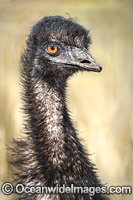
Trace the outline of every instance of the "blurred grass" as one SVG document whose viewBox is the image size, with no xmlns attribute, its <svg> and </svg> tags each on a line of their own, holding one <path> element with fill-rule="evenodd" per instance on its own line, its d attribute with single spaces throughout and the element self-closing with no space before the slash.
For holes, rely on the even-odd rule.
<svg viewBox="0 0 133 200">
<path fill-rule="evenodd" d="M 75 123 L 78 128 L 80 137 L 84 139 L 83 143 L 87 148 L 89 153 L 92 154 L 91 158 L 96 164 L 99 170 L 99 174 L 102 179 L 110 185 L 133 185 L 133 121 L 133 68 L 132 55 L 133 51 L 132 36 L 133 32 L 132 13 L 133 0 L 88 0 L 84 1 L 74 0 L 70 1 L 52 0 L 47 1 L 45 0 L 19 0 L 0 0 L 0 94 L 1 98 L 0 105 L 0 149 L 1 153 L 0 160 L 0 182 L 10 180 L 10 172 L 8 166 L 8 155 L 5 144 L 8 144 L 12 137 L 18 137 L 21 135 L 22 123 L 22 114 L 20 110 L 21 106 L 19 80 L 19 64 L 20 56 L 23 50 L 27 36 L 32 25 L 41 18 L 48 15 L 62 15 L 66 17 L 70 16 L 76 18 L 79 23 L 90 29 L 93 42 L 90 50 L 93 55 L 103 67 L 103 71 L 99 74 L 95 73 L 81 73 L 75 76 L 69 81 L 68 90 L 68 103 L 69 107 L 72 112 L 72 117 L 76 123 Z M 131 200 L 132 196 L 116 195 L 111 199 L 122 200 Z M 12 196 L 5 197 L 1 194 L 0 199 L 4 200 Z"/>
</svg>

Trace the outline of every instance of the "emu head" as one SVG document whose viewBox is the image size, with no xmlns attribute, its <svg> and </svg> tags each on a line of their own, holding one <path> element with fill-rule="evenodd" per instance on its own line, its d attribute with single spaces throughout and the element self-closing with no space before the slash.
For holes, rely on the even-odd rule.
<svg viewBox="0 0 133 200">
<path fill-rule="evenodd" d="M 82 70 L 100 72 L 102 69 L 95 61 L 92 57 L 88 52 L 88 47 L 91 41 L 87 31 L 81 26 L 70 19 L 66 19 L 62 17 L 58 16 L 53 16 L 49 17 L 45 17 L 38 22 L 38 23 L 34 25 L 31 31 L 29 38 L 27 42 L 27 58 L 30 63 L 32 63 L 33 67 L 32 72 L 39 74 L 44 77 L 50 78 L 54 77 L 58 78 L 65 79 L 74 73 L 78 71 L 84 71 Z"/>
</svg>

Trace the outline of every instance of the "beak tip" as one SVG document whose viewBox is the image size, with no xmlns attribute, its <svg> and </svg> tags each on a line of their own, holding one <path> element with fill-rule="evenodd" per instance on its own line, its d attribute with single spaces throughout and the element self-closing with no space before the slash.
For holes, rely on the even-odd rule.
<svg viewBox="0 0 133 200">
<path fill-rule="evenodd" d="M 102 67 L 100 65 L 99 67 L 99 72 L 103 71 L 102 70 Z"/>
</svg>

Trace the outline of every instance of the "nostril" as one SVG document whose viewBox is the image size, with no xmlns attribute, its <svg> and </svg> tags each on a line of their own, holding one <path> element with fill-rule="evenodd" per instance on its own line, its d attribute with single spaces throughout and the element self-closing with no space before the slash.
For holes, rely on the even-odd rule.
<svg viewBox="0 0 133 200">
<path fill-rule="evenodd" d="M 90 64 L 91 62 L 88 60 L 82 60 L 81 63 L 86 63 Z"/>
</svg>

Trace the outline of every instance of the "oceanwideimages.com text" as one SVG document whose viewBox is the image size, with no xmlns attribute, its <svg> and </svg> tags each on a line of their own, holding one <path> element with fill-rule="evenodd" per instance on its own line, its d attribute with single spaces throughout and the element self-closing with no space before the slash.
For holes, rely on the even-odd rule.
<svg viewBox="0 0 133 200">
<path fill-rule="evenodd" d="M 132 194 L 132 187 L 130 186 L 110 186 L 108 189 L 106 186 L 100 187 L 86 187 L 74 186 L 72 183 L 69 187 L 64 184 L 61 186 L 58 185 L 58 184 L 54 187 L 36 186 L 27 186 L 21 183 L 18 184 L 14 186 L 13 185 L 12 183 L 7 182 L 2 185 L 1 190 L 5 195 L 9 195 L 13 193 L 16 193 L 20 195 L 23 193 L 29 194 L 63 194 L 67 193 L 67 194 L 71 193 L 76 194 L 90 194 L 88 195 L 93 196 L 96 194 Z"/>
</svg>

